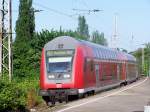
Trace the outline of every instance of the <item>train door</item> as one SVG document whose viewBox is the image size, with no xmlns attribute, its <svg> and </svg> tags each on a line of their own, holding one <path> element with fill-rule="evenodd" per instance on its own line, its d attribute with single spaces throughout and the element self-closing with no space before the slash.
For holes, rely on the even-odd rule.
<svg viewBox="0 0 150 112">
<path fill-rule="evenodd" d="M 128 82 L 129 76 L 128 77 L 129 72 L 128 67 L 128 63 L 126 63 L 126 79 Z"/>
<path fill-rule="evenodd" d="M 95 69 L 96 81 L 96 87 L 100 86 L 99 85 L 99 65 L 97 64 L 95 65 Z"/>
<path fill-rule="evenodd" d="M 87 82 L 87 74 L 88 76 L 87 72 L 88 74 L 87 70 L 88 66 L 87 58 L 85 58 L 84 63 L 84 84 L 86 88 Z"/>
<path fill-rule="evenodd" d="M 119 62 L 117 65 L 117 80 L 120 80 L 121 68 L 121 64 Z"/>
</svg>

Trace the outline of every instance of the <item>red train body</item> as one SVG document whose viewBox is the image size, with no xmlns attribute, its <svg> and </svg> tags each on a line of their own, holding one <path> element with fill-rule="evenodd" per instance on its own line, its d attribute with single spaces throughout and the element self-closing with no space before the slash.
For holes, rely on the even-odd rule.
<svg viewBox="0 0 150 112">
<path fill-rule="evenodd" d="M 76 95 L 81 96 L 88 93 L 92 93 L 105 89 L 120 85 L 120 84 L 124 84 L 128 82 L 135 81 L 138 76 L 137 72 L 136 59 L 131 55 L 121 52 L 89 42 L 81 40 L 78 40 L 74 38 L 66 36 L 62 36 L 56 38 L 45 45 L 42 52 L 41 62 L 40 75 L 40 94 L 47 103 L 50 102 L 55 103 L 56 98 L 60 102 L 64 99 L 62 98 L 66 99 L 68 95 Z"/>
</svg>

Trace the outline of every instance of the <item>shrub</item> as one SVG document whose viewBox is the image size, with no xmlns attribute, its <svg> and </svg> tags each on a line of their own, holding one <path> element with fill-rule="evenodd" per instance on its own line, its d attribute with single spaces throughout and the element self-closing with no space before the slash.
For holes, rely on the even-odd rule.
<svg viewBox="0 0 150 112">
<path fill-rule="evenodd" d="M 26 105 L 29 109 L 34 107 L 35 106 L 36 106 L 42 102 L 42 98 L 39 96 L 38 95 L 39 81 L 37 79 L 33 80 L 31 80 L 27 79 L 19 83 L 18 84 L 19 88 L 23 88 L 24 92 L 26 95 L 26 104 L 28 105 Z"/>
<path fill-rule="evenodd" d="M 32 108 L 37 105 L 41 103 L 42 102 L 42 98 L 38 96 L 37 92 L 38 90 L 38 80 L 31 81 L 27 80 L 17 81 L 12 81 L 11 83 L 5 80 L 0 80 L 0 111 L 4 112 L 9 111 L 13 112 L 20 111 L 20 112 L 27 111 L 27 107 L 28 109 Z"/>
<path fill-rule="evenodd" d="M 0 83 L 0 107 L 1 111 L 17 111 L 21 110 L 19 111 L 25 110 L 26 102 L 24 91 L 20 88 L 17 87 L 15 83 L 11 83 L 6 81 L 1 80 Z"/>
</svg>

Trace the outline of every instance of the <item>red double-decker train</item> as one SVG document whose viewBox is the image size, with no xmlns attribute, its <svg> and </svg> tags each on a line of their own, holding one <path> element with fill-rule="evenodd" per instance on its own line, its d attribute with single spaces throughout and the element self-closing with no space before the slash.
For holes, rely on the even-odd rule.
<svg viewBox="0 0 150 112">
<path fill-rule="evenodd" d="M 50 103 L 55 104 L 55 100 L 56 101 L 62 102 L 65 98 L 66 101 L 69 95 L 84 96 L 84 95 L 93 93 L 106 89 L 114 87 L 119 85 L 126 84 L 129 82 L 134 81 L 138 78 L 138 73 L 136 61 L 135 57 L 129 54 L 115 50 L 96 44 L 86 41 L 76 39 L 71 37 L 66 36 L 62 36 L 54 39 L 46 44 L 45 45 L 42 52 L 40 71 L 40 89 L 39 93 L 43 98 L 46 102 L 47 104 Z"/>
</svg>

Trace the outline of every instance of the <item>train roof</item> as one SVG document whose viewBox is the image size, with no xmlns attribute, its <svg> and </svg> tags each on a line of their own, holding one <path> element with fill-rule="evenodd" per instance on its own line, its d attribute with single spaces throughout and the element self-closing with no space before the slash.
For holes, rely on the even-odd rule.
<svg viewBox="0 0 150 112">
<path fill-rule="evenodd" d="M 59 36 L 61 37 L 57 37 L 51 41 L 46 44 L 45 44 L 44 48 L 47 50 L 55 50 L 59 49 L 60 46 L 63 45 L 63 49 L 74 49 L 79 45 L 83 45 L 88 46 L 92 48 L 94 52 L 94 57 L 97 58 L 107 59 L 120 60 L 131 61 L 135 62 L 136 60 L 137 59 L 133 56 L 127 53 L 121 52 L 114 49 L 109 48 L 101 45 L 97 44 L 87 41 L 78 39 L 68 36 Z"/>
</svg>

